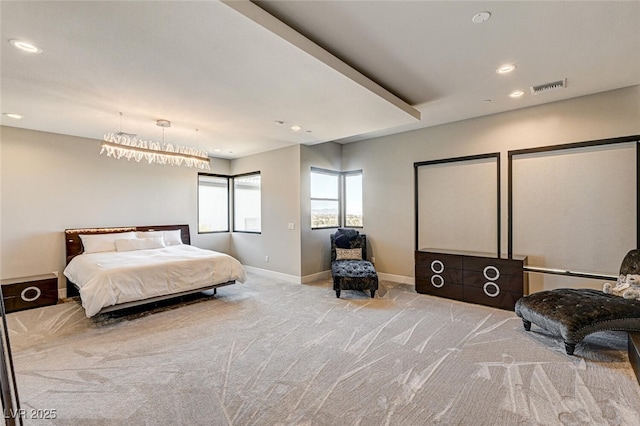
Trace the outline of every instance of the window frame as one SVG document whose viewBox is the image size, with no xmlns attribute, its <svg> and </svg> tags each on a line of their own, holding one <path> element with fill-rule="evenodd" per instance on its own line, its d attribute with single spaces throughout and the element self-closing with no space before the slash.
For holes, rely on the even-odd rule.
<svg viewBox="0 0 640 426">
<path fill-rule="evenodd" d="M 311 230 L 328 229 L 335 229 L 347 226 L 346 223 L 346 177 L 350 175 L 358 175 L 363 176 L 363 170 L 338 171 L 320 168 L 311 166 L 310 171 L 310 192 L 309 194 L 310 206 L 312 201 L 338 201 L 338 226 L 325 226 L 315 227 L 311 224 Z M 311 174 L 314 173 L 325 174 L 338 177 L 338 199 L 329 198 L 313 197 L 311 193 Z M 360 229 L 364 228 L 364 213 L 363 216 L 363 226 L 349 226 L 351 228 L 355 228 Z M 312 212 L 310 208 L 310 214 L 312 217 Z"/>
<path fill-rule="evenodd" d="M 207 173 L 199 172 L 197 180 L 198 189 L 197 194 L 197 224 L 198 234 L 205 234 L 226 233 L 230 232 L 230 213 L 232 209 L 230 185 L 230 176 L 221 174 Z M 208 231 L 201 231 L 200 228 L 200 176 L 214 177 L 219 178 L 224 178 L 227 182 L 227 200 L 226 219 L 227 217 L 226 226 L 226 230 Z"/>
<path fill-rule="evenodd" d="M 347 177 L 352 176 L 361 176 L 361 209 L 364 210 L 363 195 L 364 179 L 363 170 L 361 169 L 359 170 L 355 170 L 344 172 L 342 172 L 342 176 L 343 208 L 343 223 L 345 227 L 355 228 L 360 229 L 364 228 L 364 211 L 362 211 L 362 225 L 359 226 L 347 225 L 347 202 L 348 198 L 346 181 Z"/>
<path fill-rule="evenodd" d="M 231 215 L 232 221 L 232 232 L 236 233 L 255 234 L 262 234 L 262 177 L 260 171 L 256 171 L 230 176 L 231 184 L 231 199 L 232 211 Z M 260 231 L 254 231 L 236 230 L 236 217 L 235 212 L 236 208 L 235 179 L 249 176 L 256 175 L 260 177 Z"/>
<path fill-rule="evenodd" d="M 312 223 L 310 223 L 312 230 L 319 229 L 335 229 L 340 227 L 343 222 L 342 213 L 342 188 L 340 172 L 335 171 L 321 168 L 311 167 L 310 172 L 310 208 L 313 201 L 334 201 L 338 203 L 338 225 L 334 226 L 319 226 L 314 227 Z M 311 173 L 323 174 L 337 177 L 337 188 L 338 198 L 313 197 L 311 193 Z M 313 215 L 312 210 L 310 209 L 311 218 Z"/>
</svg>

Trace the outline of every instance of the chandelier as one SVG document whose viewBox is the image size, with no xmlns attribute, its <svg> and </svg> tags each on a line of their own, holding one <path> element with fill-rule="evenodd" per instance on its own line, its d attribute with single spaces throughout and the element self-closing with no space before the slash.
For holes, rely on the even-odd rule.
<svg viewBox="0 0 640 426">
<path fill-rule="evenodd" d="M 167 120 L 157 120 L 157 125 L 163 128 L 163 143 L 138 139 L 133 135 L 121 132 L 115 133 L 105 133 L 103 143 L 102 141 L 100 154 L 105 154 L 109 157 L 120 159 L 134 160 L 139 163 L 143 159 L 149 163 L 166 164 L 177 166 L 183 166 L 209 170 L 210 168 L 210 159 L 206 151 L 198 148 L 175 145 L 168 143 L 164 143 L 164 127 L 170 127 L 171 123 Z"/>
</svg>

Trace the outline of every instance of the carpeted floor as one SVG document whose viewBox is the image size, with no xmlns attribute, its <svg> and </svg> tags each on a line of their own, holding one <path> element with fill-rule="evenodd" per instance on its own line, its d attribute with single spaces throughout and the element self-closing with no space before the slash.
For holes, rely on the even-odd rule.
<svg viewBox="0 0 640 426">
<path fill-rule="evenodd" d="M 8 320 L 20 398 L 23 409 L 56 410 L 56 420 L 25 419 L 25 424 L 94 425 L 454 425 L 640 425 L 640 389 L 627 358 L 625 333 L 597 333 L 588 337 L 573 357 L 565 355 L 563 344 L 536 327 L 526 333 L 515 313 L 418 294 L 409 286 L 384 282 L 375 300 L 359 292 L 343 291 L 342 298 L 337 300 L 328 280 L 308 285 L 293 284 L 250 274 L 247 283 L 221 288 L 217 296 L 125 315 L 88 319 L 75 301 L 8 315 Z"/>
</svg>

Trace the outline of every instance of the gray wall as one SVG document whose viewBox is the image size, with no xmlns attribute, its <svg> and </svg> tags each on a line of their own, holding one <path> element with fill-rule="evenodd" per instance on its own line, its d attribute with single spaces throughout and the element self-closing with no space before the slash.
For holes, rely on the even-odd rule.
<svg viewBox="0 0 640 426">
<path fill-rule="evenodd" d="M 231 253 L 244 265 L 264 271 L 270 271 L 286 279 L 295 279 L 301 277 L 300 261 L 301 253 L 300 230 L 300 146 L 296 145 L 234 160 L 231 165 L 231 174 L 247 173 L 261 171 L 262 211 L 262 234 L 231 233 Z M 289 222 L 294 224 L 294 230 L 287 229 Z M 265 256 L 269 256 L 269 261 L 265 262 Z"/>
<path fill-rule="evenodd" d="M 502 246 L 506 251 L 507 185 L 507 151 L 511 150 L 630 135 L 640 134 L 640 86 L 626 88 L 549 104 L 373 139 L 343 146 L 343 169 L 364 169 L 364 212 L 365 230 L 375 253 L 377 270 L 398 281 L 413 282 L 414 223 L 413 162 L 500 151 L 503 159 L 501 172 L 502 184 Z M 531 273 L 530 284 L 532 291 L 564 285 L 578 285 L 573 279 L 569 281 Z M 602 283 L 589 280 L 584 284 L 601 289 Z M 611 209 L 611 214 L 616 214 L 615 209 Z"/>
<path fill-rule="evenodd" d="M 100 141 L 6 127 L 0 127 L 1 250 L 0 279 L 43 274 L 64 269 L 64 248 L 63 229 L 71 227 L 187 223 L 191 226 L 193 245 L 233 254 L 246 266 L 287 279 L 304 282 L 325 274 L 329 267 L 328 237 L 332 230 L 310 230 L 309 171 L 311 166 L 340 170 L 363 170 L 364 226 L 378 270 L 383 278 L 413 283 L 414 208 L 413 191 L 413 162 L 501 151 L 505 160 L 508 150 L 629 135 L 640 134 L 640 85 L 580 98 L 343 145 L 330 143 L 314 146 L 293 146 L 231 161 L 214 159 L 211 173 L 232 174 L 262 171 L 262 234 L 197 234 L 197 170 L 119 161 L 98 155 Z M 502 177 L 503 221 L 503 245 L 506 250 L 506 190 L 507 164 L 503 159 Z M 532 291 L 565 283 L 532 276 Z M 589 284 L 600 289 L 602 282 Z M 294 230 L 288 230 L 288 223 L 294 223 Z"/>
<path fill-rule="evenodd" d="M 197 171 L 192 169 L 115 160 L 99 154 L 100 141 L 9 127 L 0 127 L 0 187 L 1 191 L 0 218 L 0 278 L 9 278 L 31 276 L 57 271 L 61 277 L 64 266 L 64 229 L 80 227 L 185 224 L 190 224 L 193 245 L 224 252 L 229 252 L 229 234 L 197 235 Z M 213 159 L 212 172 L 229 174 L 229 160 Z"/>
<path fill-rule="evenodd" d="M 336 229 L 311 229 L 310 192 L 310 174 L 311 166 L 336 171 L 342 171 L 342 145 L 330 142 L 309 147 L 301 146 L 300 170 L 301 206 L 301 232 L 302 254 L 301 260 L 303 281 L 310 281 L 317 277 L 319 273 L 330 270 L 330 235 Z"/>
</svg>

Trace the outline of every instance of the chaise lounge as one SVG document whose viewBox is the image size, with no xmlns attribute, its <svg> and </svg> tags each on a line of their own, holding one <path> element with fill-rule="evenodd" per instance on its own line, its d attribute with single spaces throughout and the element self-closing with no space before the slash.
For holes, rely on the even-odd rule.
<svg viewBox="0 0 640 426">
<path fill-rule="evenodd" d="M 372 298 L 375 298 L 375 293 L 378 288 L 378 277 L 375 269 L 372 263 L 367 260 L 366 236 L 353 229 L 345 228 L 339 228 L 335 234 L 331 234 L 330 238 L 331 242 L 331 268 L 333 280 L 333 288 L 336 293 L 336 297 L 340 298 L 341 290 L 369 290 Z"/>
<path fill-rule="evenodd" d="M 609 330 L 630 331 L 640 331 L 640 299 L 628 299 L 615 295 L 592 289 L 574 289 L 563 288 L 538 292 L 521 298 L 516 302 L 515 313 L 522 319 L 525 330 L 530 331 L 532 323 L 563 339 L 567 355 L 573 355 L 576 345 L 582 341 L 585 336 L 592 333 Z M 640 250 L 632 250 L 624 257 L 619 275 L 640 274 Z"/>
</svg>

